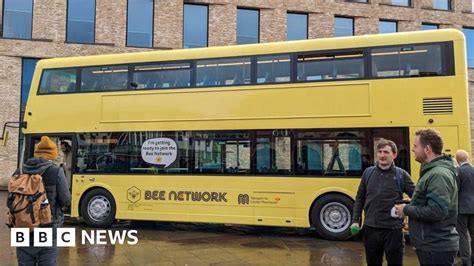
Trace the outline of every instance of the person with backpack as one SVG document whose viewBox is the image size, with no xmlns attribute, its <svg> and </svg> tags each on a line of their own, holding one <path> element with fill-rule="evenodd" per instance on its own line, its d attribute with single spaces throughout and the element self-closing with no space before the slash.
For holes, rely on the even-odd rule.
<svg viewBox="0 0 474 266">
<path fill-rule="evenodd" d="M 14 202 L 14 198 L 20 195 L 14 191 L 10 191 L 10 188 L 15 188 L 15 180 L 23 176 L 29 177 L 36 180 L 30 181 L 33 183 L 38 180 L 42 180 L 46 194 L 46 198 L 40 198 L 41 209 L 50 207 L 52 219 L 50 225 L 40 225 L 40 222 L 35 221 L 30 225 L 30 229 L 35 226 L 46 226 L 53 227 L 53 247 L 33 247 L 33 231 L 31 231 L 30 244 L 28 247 L 17 247 L 17 259 L 19 265 L 56 265 L 57 261 L 58 251 L 56 244 L 55 228 L 63 226 L 63 210 L 69 208 L 71 201 L 71 195 L 67 186 L 65 174 L 63 169 L 53 163 L 58 156 L 58 150 L 56 145 L 48 136 L 43 136 L 37 145 L 34 152 L 34 157 L 29 159 L 23 164 L 22 171 L 17 170 L 10 181 L 9 185 L 9 199 Z M 13 218 L 13 223 L 9 226 L 16 227 L 25 227 L 24 223 L 16 225 L 15 220 L 19 220 L 23 216 L 23 220 L 31 221 L 27 219 L 38 220 L 33 217 L 39 215 L 40 217 L 43 215 L 33 213 L 26 208 L 25 213 L 21 211 L 16 212 Z M 38 208 L 32 207 L 33 212 Z M 38 190 L 38 196 L 42 192 Z M 12 204 L 7 202 L 7 205 Z"/>
<path fill-rule="evenodd" d="M 448 155 L 442 154 L 443 148 L 443 140 L 439 132 L 433 129 L 419 129 L 415 134 L 413 149 L 415 160 L 421 163 L 420 178 L 417 183 L 415 192 L 410 204 L 396 204 L 396 213 L 401 217 L 408 216 L 409 220 L 409 230 L 411 242 L 415 248 L 420 265 L 453 265 L 455 257 L 459 248 L 459 237 L 456 227 L 457 222 L 458 192 L 456 181 L 456 171 L 452 158 Z"/>
<path fill-rule="evenodd" d="M 388 265 L 401 265 L 403 261 L 404 238 L 402 229 L 404 220 L 394 216 L 392 209 L 396 202 L 403 200 L 403 192 L 411 197 L 415 186 L 409 174 L 404 170 L 394 165 L 394 160 L 397 156 L 397 146 L 393 141 L 385 139 L 380 139 L 376 145 L 377 151 L 377 161 L 375 166 L 368 167 L 364 172 L 359 186 L 354 207 L 351 231 L 356 232 L 360 230 L 362 209 L 365 213 L 362 235 L 366 256 L 366 261 L 368 265 L 382 265 L 384 252 Z"/>
</svg>

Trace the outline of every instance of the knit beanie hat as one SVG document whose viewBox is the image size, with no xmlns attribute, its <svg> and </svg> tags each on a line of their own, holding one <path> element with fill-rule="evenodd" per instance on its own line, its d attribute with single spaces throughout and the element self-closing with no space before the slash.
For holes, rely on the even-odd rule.
<svg viewBox="0 0 474 266">
<path fill-rule="evenodd" d="M 56 144 L 48 137 L 46 136 L 42 136 L 40 141 L 37 145 L 34 152 L 34 157 L 41 158 L 49 159 L 50 160 L 54 160 L 58 157 L 58 153 Z"/>
</svg>

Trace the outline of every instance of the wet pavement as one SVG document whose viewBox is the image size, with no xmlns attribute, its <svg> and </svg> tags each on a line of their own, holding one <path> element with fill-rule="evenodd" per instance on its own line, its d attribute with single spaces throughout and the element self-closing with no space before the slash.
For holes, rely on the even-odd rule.
<svg viewBox="0 0 474 266">
<path fill-rule="evenodd" d="M 123 221 L 114 225 L 111 229 L 115 231 L 122 232 L 135 229 L 138 233 L 138 242 L 135 246 L 126 244 L 127 240 L 134 240 L 129 237 L 125 239 L 125 244 L 121 245 L 117 244 L 113 245 L 107 240 L 108 244 L 100 245 L 82 244 L 81 235 L 83 230 L 89 234 L 96 229 L 87 227 L 78 221 L 70 220 L 65 223 L 64 227 L 76 227 L 76 247 L 60 247 L 58 265 L 365 265 L 365 257 L 362 242 L 358 241 L 328 241 L 318 238 L 313 231 L 304 229 L 293 229 L 262 227 L 180 223 L 154 222 L 137 222 Z M 10 247 L 10 230 L 4 225 L 6 216 L 2 210 L 0 217 L 0 265 L 16 265 L 15 248 Z M 405 248 L 404 265 L 418 265 L 416 255 L 411 246 L 407 244 Z M 5 206 L 6 191 L 0 191 L 0 206 Z"/>
</svg>

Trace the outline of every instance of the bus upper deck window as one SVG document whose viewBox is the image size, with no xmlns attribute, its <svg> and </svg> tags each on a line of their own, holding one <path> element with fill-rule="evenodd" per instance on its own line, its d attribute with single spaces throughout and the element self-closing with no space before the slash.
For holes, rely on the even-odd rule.
<svg viewBox="0 0 474 266">
<path fill-rule="evenodd" d="M 56 70 L 44 70 L 42 76 L 39 91 L 40 94 L 48 94 L 61 93 L 74 92 L 76 87 L 76 69 L 60 69 Z"/>
</svg>

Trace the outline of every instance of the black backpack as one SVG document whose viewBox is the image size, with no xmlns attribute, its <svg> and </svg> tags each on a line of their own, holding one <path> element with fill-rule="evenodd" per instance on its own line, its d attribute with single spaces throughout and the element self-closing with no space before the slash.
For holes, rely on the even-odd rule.
<svg viewBox="0 0 474 266">
<path fill-rule="evenodd" d="M 400 168 L 396 166 L 394 166 L 395 170 L 395 174 L 397 183 L 397 186 L 401 195 L 403 196 L 405 183 L 403 179 L 403 169 Z M 369 166 L 364 172 L 362 178 L 364 179 L 366 186 L 368 183 L 369 179 L 373 173 L 376 167 L 377 166 Z"/>
</svg>

